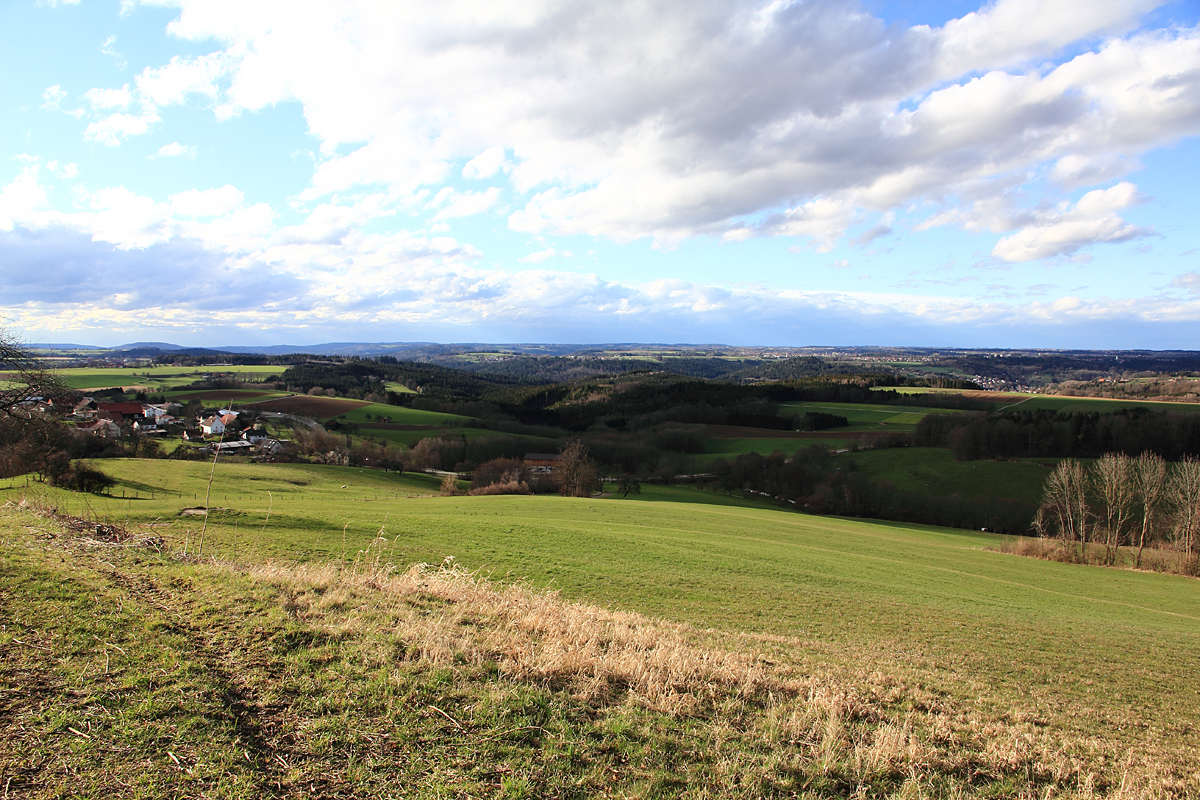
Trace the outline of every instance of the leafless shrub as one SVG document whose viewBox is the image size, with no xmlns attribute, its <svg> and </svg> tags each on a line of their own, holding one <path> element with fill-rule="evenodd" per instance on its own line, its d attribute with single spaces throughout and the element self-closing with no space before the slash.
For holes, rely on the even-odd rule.
<svg viewBox="0 0 1200 800">
<path fill-rule="evenodd" d="M 485 486 L 470 489 L 467 493 L 471 496 L 504 495 L 528 495 L 533 493 L 525 481 L 508 480 L 507 481 L 489 484 Z"/>
</svg>

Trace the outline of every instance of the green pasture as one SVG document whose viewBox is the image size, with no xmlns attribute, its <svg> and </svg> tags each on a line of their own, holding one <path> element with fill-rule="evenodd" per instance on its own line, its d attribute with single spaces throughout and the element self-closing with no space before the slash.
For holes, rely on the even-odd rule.
<svg viewBox="0 0 1200 800">
<path fill-rule="evenodd" d="M 291 465 L 217 465 L 205 551 L 218 559 L 351 560 L 380 532 L 388 539 L 388 557 L 401 565 L 419 561 L 438 563 L 448 556 L 492 576 L 518 578 L 561 590 L 565 597 L 634 610 L 725 632 L 734 646 L 742 635 L 796 637 L 789 653 L 840 669 L 870 664 L 888 674 L 917 676 L 929 690 L 975 708 L 996 708 L 1050 726 L 1120 737 L 1132 747 L 1165 747 L 1200 753 L 1200 690 L 1193 688 L 1195 664 L 1200 663 L 1200 582 L 1189 578 L 1038 561 L 985 550 L 1001 541 L 997 536 L 917 526 L 828 518 L 727 504 L 676 502 L 658 494 L 703 495 L 687 488 L 648 488 L 646 499 L 573 499 L 554 497 L 433 497 L 437 479 L 356 469 Z M 211 465 L 202 462 L 102 461 L 103 468 L 119 480 L 116 498 L 87 496 L 40 488 L 37 495 L 67 511 L 152 528 L 173 547 L 194 546 L 203 520 L 179 513 L 202 502 Z M 10 481 L 0 485 L 0 505 L 28 491 Z"/>
<path fill-rule="evenodd" d="M 198 391 L 186 390 L 176 390 L 166 391 L 162 393 L 165 398 L 182 402 L 186 401 L 179 398 L 185 394 L 189 400 L 194 398 L 207 406 L 219 405 L 223 406 L 232 405 L 238 407 L 290 396 L 289 392 L 260 392 L 250 389 L 215 389 Z"/>
<path fill-rule="evenodd" d="M 798 436 L 791 437 L 726 439 L 710 438 L 705 440 L 705 453 L 697 458 L 701 460 L 711 460 L 718 457 L 729 458 L 753 452 L 766 455 L 778 450 L 790 455 L 813 444 L 819 444 L 833 450 L 853 448 L 860 441 L 850 438 L 843 439 L 823 438 L 802 438 Z"/>
<path fill-rule="evenodd" d="M 58 370 L 56 373 L 68 387 L 76 389 L 89 389 L 122 386 L 145 386 L 154 391 L 171 389 L 200 380 L 207 375 L 232 374 L 243 380 L 256 380 L 281 374 L 288 367 L 281 365 L 277 366 L 260 365 L 214 366 L 185 367 L 168 366 L 154 367 L 108 368 L 74 368 Z"/>
<path fill-rule="evenodd" d="M 920 407 L 827 402 L 789 402 L 780 404 L 780 412 L 799 415 L 810 412 L 816 412 L 846 416 L 850 427 L 831 429 L 835 431 L 912 431 L 924 416 L 930 413 L 948 413 L 944 410 Z"/>
<path fill-rule="evenodd" d="M 385 382 L 386 389 L 393 392 L 401 394 L 417 394 L 414 390 L 409 388 L 398 382 L 391 381 L 389 382 Z"/>
<path fill-rule="evenodd" d="M 968 497 L 1012 499 L 1037 504 L 1041 498 L 1044 481 L 1050 471 L 1039 463 L 1055 463 L 1058 459 L 1007 461 L 979 461 L 957 462 L 949 450 L 936 448 L 907 447 L 873 450 L 845 454 L 837 457 L 852 461 L 866 474 L 891 481 L 900 489 L 926 495 L 947 496 L 958 494 Z"/>
<path fill-rule="evenodd" d="M 405 425 L 423 425 L 453 427 L 464 427 L 472 418 L 463 416 L 376 403 L 358 407 L 339 413 L 336 417 L 340 422 L 368 423 L 379 422 L 381 417 L 389 417 L 390 424 Z"/>
</svg>

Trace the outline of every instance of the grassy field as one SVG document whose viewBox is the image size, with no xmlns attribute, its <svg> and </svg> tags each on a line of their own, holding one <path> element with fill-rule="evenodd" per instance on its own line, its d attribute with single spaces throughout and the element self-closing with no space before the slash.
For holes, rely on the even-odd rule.
<svg viewBox="0 0 1200 800">
<path fill-rule="evenodd" d="M 256 380 L 281 374 L 287 366 L 245 365 L 214 367 L 210 366 L 184 367 L 167 366 L 159 367 L 139 367 L 124 369 L 102 368 L 73 368 L 56 371 L 60 378 L 71 388 L 79 389 L 138 386 L 154 391 L 168 390 L 200 380 L 206 375 L 227 374 L 234 375 L 243 380 Z"/>
<path fill-rule="evenodd" d="M 716 458 L 732 458 L 738 455 L 754 452 L 765 455 L 779 450 L 789 455 L 814 443 L 836 450 L 853 448 L 858 442 L 854 439 L 826 438 L 782 437 L 778 438 L 739 438 L 735 439 L 713 438 L 705 440 L 705 453 L 698 457 L 702 462 Z"/>
<path fill-rule="evenodd" d="M 498 655 L 455 662 L 451 645 L 443 668 L 405 665 L 417 656 L 385 656 L 397 645 L 366 636 L 367 605 L 339 588 L 335 621 L 304 608 L 329 605 L 320 592 L 283 593 L 219 564 L 360 562 L 381 530 L 391 563 L 441 563 L 448 555 L 472 569 L 559 590 L 561 599 L 683 623 L 710 646 L 737 653 L 750 647 L 776 668 L 879 694 L 860 719 L 865 744 L 879 725 L 895 725 L 923 736 L 909 774 L 928 778 L 906 788 L 904 769 L 888 769 L 863 784 L 863 796 L 1019 796 L 1015 775 L 1035 775 L 1029 797 L 1047 794 L 1033 765 L 982 756 L 988 748 L 1035 754 L 1042 741 L 1064 758 L 1066 783 L 1090 771 L 1101 793 L 1150 770 L 1175 771 L 1196 790 L 1200 692 L 1192 678 L 1200 656 L 1200 582 L 1191 579 L 1037 561 L 987 551 L 999 538 L 983 534 L 808 516 L 743 506 L 740 502 L 696 503 L 705 493 L 682 487 L 646 487 L 644 499 L 577 500 L 553 497 L 433 498 L 434 478 L 331 467 L 218 464 L 205 550 L 218 561 L 209 567 L 157 563 L 147 578 L 161 593 L 146 596 L 182 615 L 173 626 L 123 629 L 110 567 L 77 568 L 5 547 L 3 603 L 46 595 L 40 625 L 53 629 L 60 603 L 94 609 L 96 636 L 127 649 L 158 629 L 164 636 L 227 612 L 218 630 L 197 635 L 211 644 L 251 642 L 248 671 L 225 674 L 236 689 L 290 676 L 261 702 L 264 708 L 300 707 L 296 739 L 315 760 L 325 746 L 349 769 L 373 775 L 372 745 L 391 753 L 399 733 L 410 757 L 427 747 L 430 773 L 447 785 L 439 790 L 422 781 L 418 796 L 452 796 L 460 780 L 484 780 L 469 764 L 446 754 L 469 752 L 493 769 L 506 762 L 520 767 L 469 786 L 475 796 L 671 796 L 684 787 L 663 783 L 675 763 L 702 771 L 711 796 L 850 796 L 859 784 L 821 781 L 820 760 L 747 786 L 705 756 L 737 742 L 743 756 L 760 737 L 765 711 L 739 709 L 732 696 L 697 716 L 659 718 L 636 698 L 618 712 L 578 703 L 548 677 L 514 687 L 497 676 Z M 103 464 L 136 499 L 86 497 L 43 489 L 36 497 L 73 513 L 116 521 L 163 539 L 165 552 L 195 546 L 202 518 L 179 515 L 204 495 L 208 464 L 109 460 Z M 196 691 L 202 706 L 221 696 L 199 686 L 204 670 L 179 666 L 187 642 L 153 657 L 164 669 L 158 702 Z M 87 718 L 86 703 L 36 723 L 57 730 L 60 746 L 88 751 L 90 724 L 108 726 L 107 717 Z M 956 775 L 976 788 L 955 795 L 932 752 L 953 742 L 978 751 L 980 762 Z M 63 669 L 70 680 L 88 665 L 97 679 L 105 651 L 82 632 Z M 204 729 L 185 727 L 127 747 L 195 750 Z M 534 744 L 497 753 L 492 744 L 525 724 L 540 728 Z M 522 691 L 528 704 L 497 722 L 494 704 Z M 540 756 L 585 788 L 567 791 L 567 779 L 532 770 Z M 0 636 L 51 647 L 24 623 Z M 616 719 L 631 738 L 595 749 Z M 768 747 L 786 752 L 820 742 L 800 736 Z M 285 752 L 279 776 L 295 789 L 296 767 Z M 0 505 L 31 494 L 0 483 Z M 209 757 L 233 774 L 230 746 Z M 10 520 L 5 545 L 31 525 Z M 420 645 L 400 628 L 401 654 Z M 362 691 L 363 710 L 345 703 L 350 691 Z M 437 731 L 465 740 L 458 751 L 437 736 Z M 504 778 L 532 780 L 504 795 Z M 606 763 L 612 786 L 589 770 Z M 338 731 L 339 741 L 313 740 L 319 732 Z M 1069 785 L 1057 786 L 1048 796 L 1068 796 Z M 466 637 L 479 627 L 455 627 Z"/>
<path fill-rule="evenodd" d="M 940 409 L 898 406 L 824 402 L 791 402 L 779 404 L 781 412 L 801 415 L 807 412 L 817 412 L 845 416 L 850 424 L 849 427 L 832 429 L 837 432 L 846 431 L 867 431 L 894 432 L 913 431 L 921 418 L 930 413 L 957 413 Z"/>
<path fill-rule="evenodd" d="M 1050 471 L 1041 463 L 1056 463 L 1057 459 L 1009 461 L 981 461 L 957 462 L 947 449 L 908 447 L 883 449 L 846 454 L 839 457 L 853 460 L 860 470 L 872 476 L 892 481 L 900 489 L 926 495 L 943 496 L 958 494 L 969 497 L 1013 499 L 1036 504 L 1040 501 L 1044 482 Z"/>
</svg>

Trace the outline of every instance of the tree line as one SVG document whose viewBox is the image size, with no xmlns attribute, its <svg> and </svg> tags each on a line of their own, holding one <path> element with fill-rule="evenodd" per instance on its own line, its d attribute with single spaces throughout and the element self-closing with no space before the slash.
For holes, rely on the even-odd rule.
<svg viewBox="0 0 1200 800">
<path fill-rule="evenodd" d="M 928 495 L 902 490 L 890 481 L 869 476 L 859 471 L 851 457 L 832 454 L 822 445 L 813 445 L 795 453 L 790 459 L 780 451 L 764 456 L 757 453 L 739 455 L 732 460 L 718 459 L 711 463 L 712 487 L 720 491 L 749 493 L 773 498 L 793 508 L 815 514 L 860 517 L 1016 534 L 1027 534 L 1035 516 L 1035 505 L 1007 499 Z"/>
<path fill-rule="evenodd" d="M 1068 458 L 1059 464 L 1045 483 L 1043 500 L 1031 525 L 1041 536 L 1057 540 L 1075 560 L 1098 560 L 1105 565 L 1117 564 L 1122 547 L 1134 549 L 1133 566 L 1141 568 L 1146 547 L 1169 547 L 1181 554 L 1180 571 L 1197 574 L 1197 551 L 1200 544 L 1200 459 L 1188 456 L 1171 465 L 1156 453 L 1144 452 L 1135 457 L 1119 452 L 1106 453 L 1090 465 Z"/>
<path fill-rule="evenodd" d="M 913 440 L 919 446 L 949 448 L 960 461 L 997 458 L 1046 457 L 1095 458 L 1111 451 L 1133 456 L 1146 451 L 1158 453 L 1170 461 L 1200 454 L 1200 414 L 1137 407 L 1110 412 L 1057 412 L 1052 410 L 1010 411 L 987 414 L 929 414 L 917 424 Z"/>
</svg>

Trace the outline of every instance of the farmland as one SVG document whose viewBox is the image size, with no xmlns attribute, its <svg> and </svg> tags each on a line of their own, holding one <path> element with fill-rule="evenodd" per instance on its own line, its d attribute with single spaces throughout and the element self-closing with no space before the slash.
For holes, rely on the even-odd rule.
<svg viewBox="0 0 1200 800">
<path fill-rule="evenodd" d="M 141 570 L 166 598 L 180 580 L 207 608 L 237 607 L 250 625 L 276 626 L 272 585 L 225 572 L 221 564 L 360 562 L 381 530 L 387 544 L 381 556 L 401 569 L 413 562 L 441 563 L 449 555 L 470 569 L 559 590 L 561 598 L 684 624 L 711 648 L 756 651 L 780 670 L 892 692 L 893 700 L 873 712 L 923 729 L 932 708 L 948 709 L 947 724 L 992 726 L 997 735 L 1023 737 L 1028 753 L 1045 746 L 1093 772 L 1097 787 L 1116 786 L 1123 768 L 1132 776 L 1175 771 L 1180 777 L 1195 766 L 1200 693 L 1184 688 L 1200 654 L 1199 588 L 1194 579 L 1035 561 L 989 551 L 1001 538 L 975 533 L 780 513 L 689 489 L 648 487 L 646 500 L 497 497 L 434 498 L 434 478 L 336 467 L 218 464 L 205 546 L 209 567 L 151 559 Z M 426 731 L 425 716 L 438 717 L 465 747 L 482 748 L 483 760 L 523 759 L 521 747 L 496 752 L 486 739 L 508 728 L 474 721 L 487 693 L 517 691 L 510 678 L 477 678 L 468 663 L 432 674 L 402 662 L 378 667 L 399 693 L 377 712 L 339 711 L 338 720 L 376 739 L 401 721 Z M 104 464 L 118 478 L 117 497 L 87 498 L 42 488 L 37 499 L 163 537 L 165 549 L 196 548 L 201 518 L 179 514 L 203 499 L 208 465 L 127 460 Z M 76 580 L 87 597 L 125 591 L 81 557 L 69 577 L 52 578 L 59 563 L 12 547 L 29 523 L 11 504 L 1 520 L 6 583 L 20 574 L 61 581 L 54 598 L 69 597 Z M 336 673 L 307 685 L 326 703 L 351 686 L 358 643 L 374 647 L 367 616 L 347 635 L 298 652 L 279 667 L 303 675 L 324 663 Z M 702 754 L 686 749 L 681 766 L 715 794 L 785 794 L 805 785 L 810 796 L 838 796 L 850 790 L 821 781 L 817 766 L 790 780 L 780 772 L 753 791 L 726 786 Z M 647 793 L 662 766 L 652 748 L 631 761 L 650 770 L 612 764 L 613 787 L 596 783 L 539 735 L 545 757 L 596 794 Z M 601 727 L 620 719 L 634 738 L 663 745 L 686 730 L 708 742 L 710 722 L 667 719 L 620 705 L 600 711 Z M 576 742 L 568 693 L 539 689 L 564 722 L 518 715 L 506 727 L 533 724 Z M 429 732 L 433 775 L 453 785 L 476 773 L 455 766 L 451 746 Z M 82 712 L 65 709 L 30 730 L 88 731 Z M 76 674 L 104 648 L 83 635 L 70 661 Z M 320 758 L 321 746 L 303 726 L 297 746 L 313 747 L 284 759 Z M 926 796 L 949 796 L 949 777 L 931 771 L 925 785 Z M 0 503 L 26 495 L 23 482 L 7 481 L 0 487 Z M 315 607 L 290 623 L 295 635 L 322 618 Z M 181 750 L 203 749 L 192 723 L 181 731 Z M 864 784 L 897 792 L 905 778 L 875 777 Z M 270 693 L 269 672 L 259 665 L 245 675 Z M 1003 789 L 981 776 L 978 790 L 1014 796 L 1017 783 Z M 175 601 L 193 626 L 201 619 L 182 595 Z M 525 767 L 539 787 L 560 779 Z M 54 623 L 45 622 L 40 646 L 52 647 Z M 577 742 L 591 763 L 607 763 L 584 742 Z M 221 636 L 244 636 L 233 616 Z M 481 725 L 478 740 L 454 728 Z M 992 779 L 1009 780 L 1001 766 L 991 766 Z M 444 675 L 440 688 L 420 676 Z M 339 588 L 342 604 L 359 602 Z M 38 610 L 21 606 L 22 620 Z M 108 639 L 128 650 L 127 639 Z M 456 719 L 450 723 L 427 704 Z M 109 626 L 101 637 L 119 637 Z"/>
<path fill-rule="evenodd" d="M 191 383 L 213 374 L 227 374 L 236 376 L 241 380 L 257 380 L 280 375 L 285 370 L 285 366 L 271 366 L 226 365 L 207 367 L 150 366 L 121 369 L 89 368 L 69 368 L 56 372 L 68 387 L 76 389 L 89 389 L 113 387 L 141 387 L 149 391 L 163 391 Z"/>
</svg>

